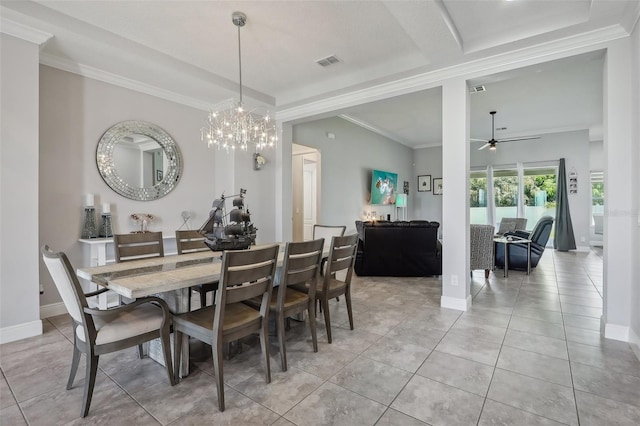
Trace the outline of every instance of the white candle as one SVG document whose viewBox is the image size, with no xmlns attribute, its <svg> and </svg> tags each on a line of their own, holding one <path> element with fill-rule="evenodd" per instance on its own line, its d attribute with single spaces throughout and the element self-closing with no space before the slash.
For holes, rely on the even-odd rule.
<svg viewBox="0 0 640 426">
<path fill-rule="evenodd" d="M 110 204 L 108 203 L 103 203 L 102 209 L 102 213 L 110 213 Z"/>
<path fill-rule="evenodd" d="M 86 194 L 85 199 L 85 206 L 90 207 L 94 206 L 94 195 L 92 194 Z"/>
</svg>

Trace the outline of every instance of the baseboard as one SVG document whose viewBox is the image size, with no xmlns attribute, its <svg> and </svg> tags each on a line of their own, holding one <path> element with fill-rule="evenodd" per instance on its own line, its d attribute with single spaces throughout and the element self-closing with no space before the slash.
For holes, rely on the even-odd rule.
<svg viewBox="0 0 640 426">
<path fill-rule="evenodd" d="M 42 320 L 39 320 L 30 322 L 7 327 L 0 328 L 0 344 L 3 344 L 43 334 Z"/>
<path fill-rule="evenodd" d="M 577 252 L 590 252 L 590 246 L 577 246 L 576 249 Z"/>
<path fill-rule="evenodd" d="M 55 303 L 47 305 L 40 306 L 40 318 L 42 319 L 51 317 L 59 315 L 66 314 L 67 310 L 63 302 L 58 302 L 60 303 Z"/>
<path fill-rule="evenodd" d="M 601 317 L 601 328 L 604 332 L 604 337 L 609 339 L 622 341 L 626 342 L 630 342 L 630 332 L 631 330 L 629 326 L 625 326 L 609 323 L 604 323 L 603 317 Z"/>
<path fill-rule="evenodd" d="M 470 310 L 472 298 L 469 294 L 466 299 L 456 298 L 445 296 L 441 296 L 441 307 L 463 311 L 467 311 Z"/>
</svg>

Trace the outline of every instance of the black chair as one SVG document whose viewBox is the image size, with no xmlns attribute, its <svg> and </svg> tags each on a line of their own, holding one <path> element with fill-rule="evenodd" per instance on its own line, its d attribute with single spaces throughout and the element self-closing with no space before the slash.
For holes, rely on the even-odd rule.
<svg viewBox="0 0 640 426">
<path fill-rule="evenodd" d="M 552 227 L 554 219 L 549 216 L 543 216 L 537 223 L 532 231 L 518 231 L 505 233 L 505 237 L 512 236 L 531 240 L 531 268 L 536 267 L 545 249 Z M 527 270 L 527 244 L 509 244 L 508 253 L 509 257 L 508 261 L 509 269 Z M 504 268 L 504 244 L 496 243 L 495 248 L 495 265 L 500 268 Z"/>
</svg>

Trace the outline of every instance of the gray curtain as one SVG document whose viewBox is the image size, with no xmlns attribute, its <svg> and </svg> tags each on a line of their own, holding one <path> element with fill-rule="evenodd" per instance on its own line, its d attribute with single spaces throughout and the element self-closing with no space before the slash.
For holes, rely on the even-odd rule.
<svg viewBox="0 0 640 426">
<path fill-rule="evenodd" d="M 554 241 L 554 248 L 560 251 L 566 251 L 576 249 L 575 239 L 572 224 L 569 207 L 565 166 L 565 159 L 561 157 L 559 164 L 556 200 L 557 204 L 556 209 L 555 236 Z"/>
</svg>

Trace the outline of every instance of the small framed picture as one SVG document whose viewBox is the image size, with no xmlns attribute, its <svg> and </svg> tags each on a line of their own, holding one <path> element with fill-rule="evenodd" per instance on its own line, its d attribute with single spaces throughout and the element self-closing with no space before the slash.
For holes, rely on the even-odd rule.
<svg viewBox="0 0 640 426">
<path fill-rule="evenodd" d="M 418 177 L 418 192 L 428 192 L 432 190 L 431 185 L 431 175 L 421 175 L 419 176 Z"/>
<path fill-rule="evenodd" d="M 161 170 L 156 170 L 156 182 L 161 182 L 163 178 L 163 171 Z"/>
<path fill-rule="evenodd" d="M 434 178 L 433 181 L 433 194 L 436 195 L 442 195 L 442 178 Z"/>
</svg>

